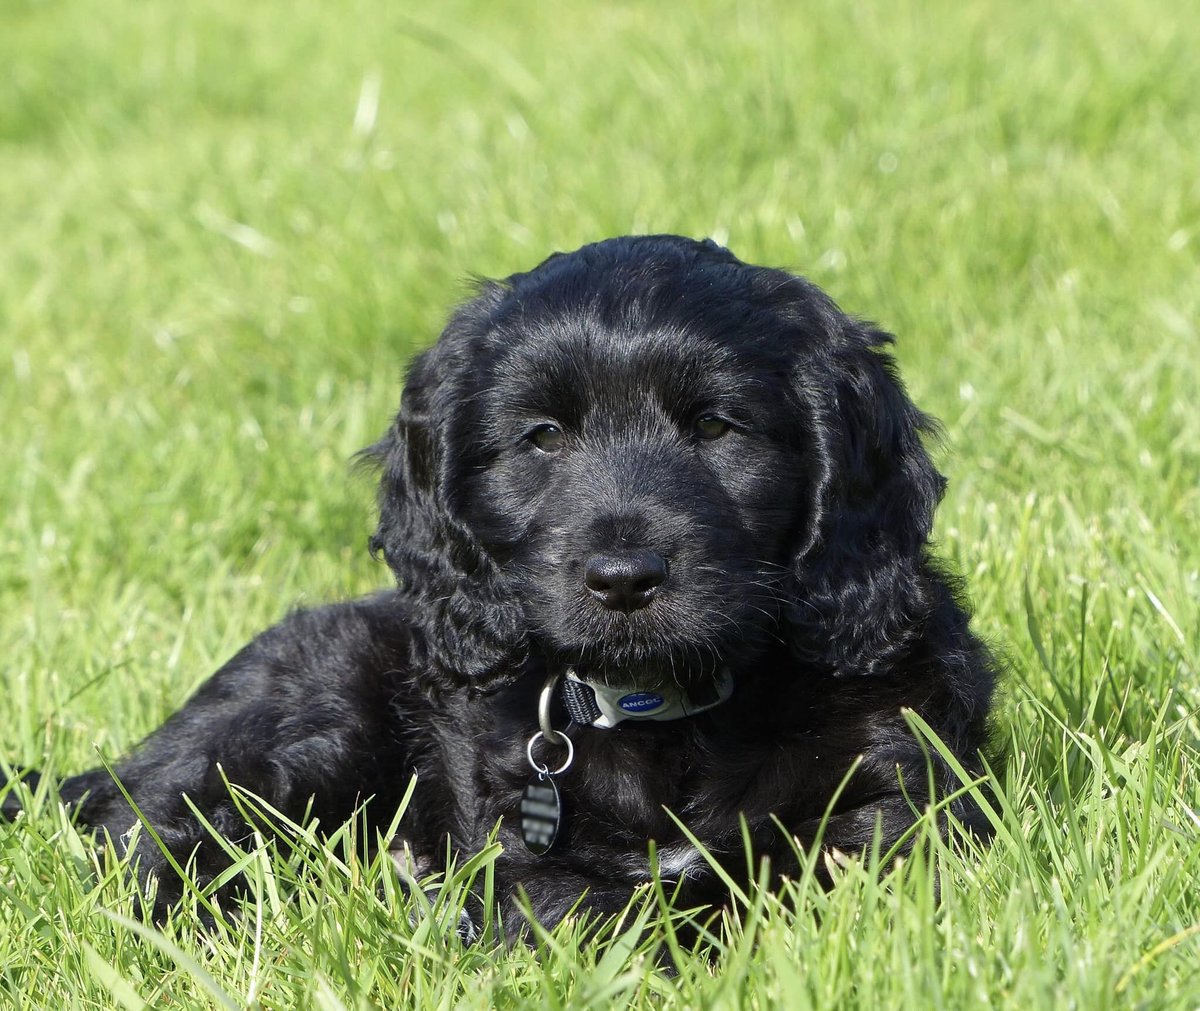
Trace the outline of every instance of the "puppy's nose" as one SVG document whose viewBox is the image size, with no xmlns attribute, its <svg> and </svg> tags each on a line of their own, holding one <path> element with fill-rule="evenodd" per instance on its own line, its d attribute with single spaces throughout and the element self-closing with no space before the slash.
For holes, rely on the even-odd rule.
<svg viewBox="0 0 1200 1011">
<path fill-rule="evenodd" d="M 584 582 L 589 591 L 607 608 L 628 613 L 648 605 L 659 586 L 665 582 L 668 569 L 666 559 L 652 551 L 644 549 L 617 553 L 592 555 L 587 561 L 584 570 Z"/>
</svg>

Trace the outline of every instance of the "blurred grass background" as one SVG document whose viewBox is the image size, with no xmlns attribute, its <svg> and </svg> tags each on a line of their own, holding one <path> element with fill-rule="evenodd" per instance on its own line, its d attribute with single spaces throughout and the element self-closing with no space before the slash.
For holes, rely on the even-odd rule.
<svg viewBox="0 0 1200 1011">
<path fill-rule="evenodd" d="M 9 0 L 0 11 L 0 713 L 5 759 L 72 770 L 133 745 L 247 638 L 293 606 L 364 592 L 389 580 L 365 550 L 374 492 L 347 460 L 386 427 L 407 357 L 434 338 L 470 274 L 505 275 L 584 242 L 619 233 L 665 231 L 718 238 L 745 259 L 804 272 L 851 310 L 896 331 L 903 372 L 918 404 L 944 420 L 949 438 L 938 459 L 952 482 L 937 525 L 941 548 L 968 577 L 979 627 L 1010 659 L 1005 714 L 1013 759 L 998 781 L 1012 833 L 973 869 L 952 862 L 941 912 L 862 882 L 830 900 L 848 921 L 772 913 L 759 944 L 732 948 L 717 971 L 664 982 L 633 955 L 595 965 L 439 948 L 449 990 L 413 995 L 405 967 L 363 983 L 325 940 L 299 944 L 306 921 L 280 919 L 278 943 L 303 967 L 249 987 L 229 949 L 181 928 L 178 938 L 237 1005 L 346 1007 L 439 1003 L 581 1006 L 596 999 L 693 1006 L 888 1006 L 906 998 L 934 1006 L 1198 1006 L 1200 686 L 1200 172 L 1200 11 L 1160 0 L 1032 5 L 994 2 L 595 4 L 301 2 L 140 4 L 119 0 Z M 6 943 L 0 943 L 0 997 L 29 1007 L 172 1006 L 218 999 L 182 964 L 99 916 L 83 850 L 48 813 L 43 830 L 0 827 Z M 97 977 L 85 946 L 102 944 L 117 976 Z M 151 1000 L 150 965 L 175 981 Z M 404 946 L 380 932 L 364 950 Z"/>
</svg>

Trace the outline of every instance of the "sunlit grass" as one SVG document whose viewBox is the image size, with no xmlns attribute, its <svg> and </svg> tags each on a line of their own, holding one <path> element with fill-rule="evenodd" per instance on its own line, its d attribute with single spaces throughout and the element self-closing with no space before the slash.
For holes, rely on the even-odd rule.
<svg viewBox="0 0 1200 1011">
<path fill-rule="evenodd" d="M 388 424 L 406 357 L 432 339 L 469 273 L 504 274 L 606 234 L 663 230 L 718 237 L 746 259 L 801 270 L 853 311 L 896 331 L 903 373 L 918 403 L 946 423 L 939 462 L 952 481 L 938 520 L 938 547 L 967 577 L 981 630 L 1009 664 L 989 793 L 997 835 L 988 850 L 934 839 L 897 869 L 881 853 L 843 867 L 830 893 L 804 875 L 779 896 L 751 889 L 692 951 L 682 911 L 652 882 L 594 944 L 570 921 L 529 949 L 463 942 L 454 928 L 467 891 L 488 889 L 490 853 L 407 895 L 387 857 L 360 857 L 353 822 L 331 841 L 303 828 L 243 844 L 236 858 L 251 889 L 237 913 L 193 892 L 161 931 L 143 927 L 126 869 L 80 837 L 41 790 L 20 822 L 0 828 L 0 1007 L 347 1007 L 1195 1007 L 1200 1004 L 1200 673 L 1200 234 L 1200 61 L 1200 17 L 1184 4 L 832 3 L 490 5 L 466 0 L 404 10 L 373 2 L 170 5 L 14 0 L 0 16 L 0 707 L 4 761 L 70 772 L 131 747 L 244 641 L 293 606 L 365 592 L 389 580 L 366 552 L 374 490 L 347 462 Z"/>
</svg>

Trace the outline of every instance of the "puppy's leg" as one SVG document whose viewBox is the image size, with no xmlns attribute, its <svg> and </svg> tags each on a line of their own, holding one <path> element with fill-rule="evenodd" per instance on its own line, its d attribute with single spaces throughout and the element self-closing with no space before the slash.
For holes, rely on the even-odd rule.
<svg viewBox="0 0 1200 1011">
<path fill-rule="evenodd" d="M 912 854 L 920 836 L 910 831 L 930 802 L 924 795 L 894 793 L 876 798 L 859 806 L 842 810 L 828 818 L 820 832 L 820 821 L 816 819 L 803 823 L 792 833 L 804 848 L 811 848 L 814 839 L 826 858 L 817 864 L 818 877 L 826 887 L 832 886 L 837 876 L 836 866 L 849 859 L 858 859 L 878 843 L 880 853 L 885 854 L 894 850 L 896 859 L 903 859 Z M 951 819 L 963 831 L 979 839 L 990 837 L 991 827 L 975 802 L 968 797 L 959 797 L 950 805 L 948 811 L 939 811 L 936 816 L 937 831 L 944 839 L 949 834 Z M 799 869 L 793 851 L 779 855 L 775 871 L 781 874 L 795 874 Z"/>
<path fill-rule="evenodd" d="M 530 915 L 542 927 L 551 930 L 568 915 L 585 916 L 590 920 L 589 934 L 594 933 L 606 921 L 626 908 L 633 894 L 632 886 L 625 882 L 614 882 L 580 874 L 560 868 L 538 871 L 524 868 L 517 878 L 520 891 L 514 886 L 501 901 L 501 912 L 506 938 L 510 944 L 532 941 L 529 921 Z M 528 904 L 519 897 L 522 891 Z"/>
<path fill-rule="evenodd" d="M 299 820 L 309 810 L 326 825 L 335 825 L 350 815 L 358 804 L 374 796 L 368 811 L 384 824 L 391 818 L 413 771 L 398 727 L 407 717 L 408 694 L 397 672 L 406 669 L 406 636 L 387 594 L 376 598 L 295 614 L 256 639 L 215 674 L 176 714 L 115 767 L 116 776 L 138 810 L 136 815 L 120 788 L 100 769 L 64 782 L 64 799 L 77 802 L 81 823 L 103 829 L 121 846 L 141 816 L 161 838 L 161 848 L 146 830 L 136 836 L 139 876 L 159 881 L 154 913 L 160 915 L 179 898 L 183 884 L 170 865 L 193 862 L 198 883 L 208 883 L 229 864 L 225 852 L 196 815 L 197 810 L 217 833 L 237 843 L 252 831 L 230 794 L 227 781 L 256 795 L 289 818 Z"/>
<path fill-rule="evenodd" d="M 36 789 L 42 777 L 38 771 L 22 767 L 16 766 L 11 768 L 12 776 L 5 785 L 9 787 L 0 804 L 0 818 L 7 820 L 13 820 L 23 808 L 11 787 L 18 782 L 22 783 L 31 791 Z"/>
</svg>

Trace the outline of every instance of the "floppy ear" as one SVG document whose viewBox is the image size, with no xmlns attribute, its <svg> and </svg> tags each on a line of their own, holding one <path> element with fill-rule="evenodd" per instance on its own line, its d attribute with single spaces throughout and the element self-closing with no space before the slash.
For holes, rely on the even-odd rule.
<svg viewBox="0 0 1200 1011">
<path fill-rule="evenodd" d="M 464 470 L 470 466 L 469 411 L 476 409 L 477 393 L 472 350 L 487 315 L 487 291 L 453 318 L 436 345 L 416 358 L 408 373 L 400 410 L 383 440 L 364 452 L 381 466 L 380 521 L 370 542 L 373 553 L 382 553 L 396 577 L 401 593 L 413 602 L 415 660 L 436 683 L 467 684 L 476 689 L 495 689 L 518 677 L 526 655 L 523 614 L 495 562 L 465 523 L 455 515 L 452 492 Z"/>
<path fill-rule="evenodd" d="M 894 339 L 890 335 L 833 311 L 824 321 L 835 333 L 822 369 L 827 376 L 816 412 L 825 474 L 819 494 L 815 533 L 793 563 L 799 596 L 791 615 L 794 649 L 800 658 L 842 675 L 877 673 L 905 648 L 927 619 L 931 606 L 925 547 L 945 484 L 922 443 L 921 434 L 936 432 L 936 423 L 913 406 L 897 376 L 892 358 L 882 349 Z"/>
</svg>

